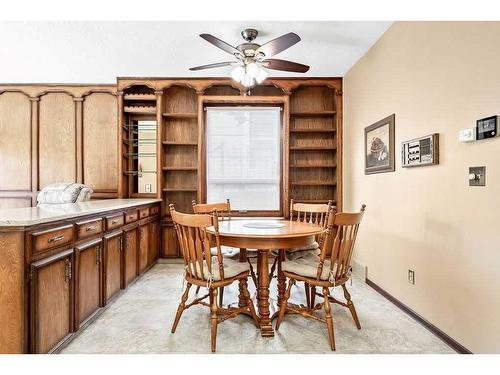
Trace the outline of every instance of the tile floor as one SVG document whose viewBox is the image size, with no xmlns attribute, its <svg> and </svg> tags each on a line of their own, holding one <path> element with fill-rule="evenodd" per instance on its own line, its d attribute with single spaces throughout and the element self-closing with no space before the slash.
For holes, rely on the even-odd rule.
<svg viewBox="0 0 500 375">
<path fill-rule="evenodd" d="M 333 304 L 336 345 L 336 352 L 329 351 L 326 328 L 323 324 L 295 315 L 287 315 L 275 338 L 263 338 L 247 316 L 240 316 L 224 322 L 218 328 L 217 353 L 454 353 L 447 345 L 360 280 L 355 279 L 349 288 L 361 321 L 362 329 L 357 330 L 347 309 Z M 99 318 L 90 325 L 64 349 L 63 353 L 210 353 L 210 328 L 208 308 L 198 305 L 185 311 L 175 334 L 169 333 L 182 292 L 183 265 L 179 264 L 157 264 L 110 305 Z M 225 290 L 225 303 L 237 300 L 237 284 Z M 303 303 L 304 299 L 302 284 L 292 289 L 292 299 Z M 342 293 L 341 287 L 334 293 L 340 300 Z M 254 292 L 253 283 L 249 279 L 250 293 Z M 274 280 L 272 294 L 276 293 Z"/>
</svg>

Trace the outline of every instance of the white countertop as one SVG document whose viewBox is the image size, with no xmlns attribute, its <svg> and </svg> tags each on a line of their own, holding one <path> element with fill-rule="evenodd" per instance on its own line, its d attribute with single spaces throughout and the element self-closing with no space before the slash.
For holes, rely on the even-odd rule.
<svg viewBox="0 0 500 375">
<path fill-rule="evenodd" d="M 43 207 L 33 207 L 6 209 L 0 209 L 0 227 L 19 227 L 28 226 L 77 217 L 88 215 L 104 211 L 109 211 L 117 209 L 123 209 L 146 204 L 161 202 L 161 199 L 106 199 L 104 200 L 93 200 L 84 202 L 65 204 L 44 205 Z"/>
</svg>

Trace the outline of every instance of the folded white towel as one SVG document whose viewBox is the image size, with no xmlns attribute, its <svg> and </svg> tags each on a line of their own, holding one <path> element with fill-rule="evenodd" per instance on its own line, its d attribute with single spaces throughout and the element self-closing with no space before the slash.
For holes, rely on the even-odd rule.
<svg viewBox="0 0 500 375">
<path fill-rule="evenodd" d="M 57 204 L 72 203 L 90 200 L 92 190 L 88 187 L 82 184 L 76 183 L 69 183 L 57 183 L 51 184 L 43 188 L 39 193 L 37 197 L 38 205 L 43 204 Z"/>
</svg>

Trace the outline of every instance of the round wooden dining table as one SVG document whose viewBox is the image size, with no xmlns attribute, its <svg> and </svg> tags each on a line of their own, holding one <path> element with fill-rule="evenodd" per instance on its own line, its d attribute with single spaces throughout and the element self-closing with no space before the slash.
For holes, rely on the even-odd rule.
<svg viewBox="0 0 500 375">
<path fill-rule="evenodd" d="M 246 249 L 257 249 L 257 278 L 258 282 L 257 293 L 257 308 L 260 321 L 261 336 L 270 337 L 274 336 L 274 331 L 271 323 L 270 298 L 269 251 L 274 250 L 280 250 L 305 247 L 313 244 L 317 235 L 326 231 L 323 227 L 311 224 L 283 219 L 271 219 L 267 218 L 253 219 L 248 219 L 230 218 L 232 219 L 219 222 L 219 231 L 220 245 L 232 247 L 241 249 L 240 261 L 245 261 Z M 278 308 L 283 302 L 286 288 L 285 279 L 281 271 L 281 265 L 278 261 Z M 206 228 L 208 233 L 215 234 L 214 226 Z M 239 305 L 244 307 L 245 300 L 240 298 Z"/>
</svg>

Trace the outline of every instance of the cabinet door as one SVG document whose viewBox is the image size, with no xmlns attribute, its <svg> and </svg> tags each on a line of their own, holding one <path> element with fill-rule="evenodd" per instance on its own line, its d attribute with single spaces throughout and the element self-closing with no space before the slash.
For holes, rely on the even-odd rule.
<svg viewBox="0 0 500 375">
<path fill-rule="evenodd" d="M 149 238 L 148 259 L 148 265 L 152 264 L 156 261 L 158 257 L 158 253 L 159 249 L 158 250 L 159 240 L 159 223 L 158 221 L 154 221 L 149 224 L 150 226 Z"/>
<path fill-rule="evenodd" d="M 123 277 L 123 262 L 122 258 L 123 240 L 123 231 L 119 231 L 106 235 L 104 238 L 103 270 L 103 306 L 123 287 L 122 283 Z"/>
<path fill-rule="evenodd" d="M 73 330 L 73 278 L 73 249 L 68 249 L 48 258 L 32 263 L 30 267 L 31 286 L 30 291 L 31 296 L 30 300 L 31 308 L 30 324 L 31 328 L 30 347 L 30 353 L 45 353 L 50 352 L 66 339 Z"/>
<path fill-rule="evenodd" d="M 75 247 L 76 268 L 75 279 L 75 328 L 78 329 L 82 323 L 99 310 L 101 303 L 102 268 L 101 264 L 102 250 L 102 239 L 99 238 Z"/>
<path fill-rule="evenodd" d="M 179 244 L 178 245 L 177 235 L 175 229 L 172 225 L 168 224 L 162 226 L 162 251 L 161 255 L 165 258 L 175 257 L 179 257 L 180 253 Z"/>
<path fill-rule="evenodd" d="M 139 225 L 139 273 L 144 272 L 148 265 L 148 260 L 149 238 L 149 223 L 145 224 Z"/>
<path fill-rule="evenodd" d="M 138 247 L 137 235 L 138 231 L 136 226 L 135 228 L 124 230 L 124 244 L 123 248 L 124 252 L 124 287 L 125 287 L 136 278 L 138 269 L 137 270 L 138 261 L 137 263 Z"/>
</svg>

